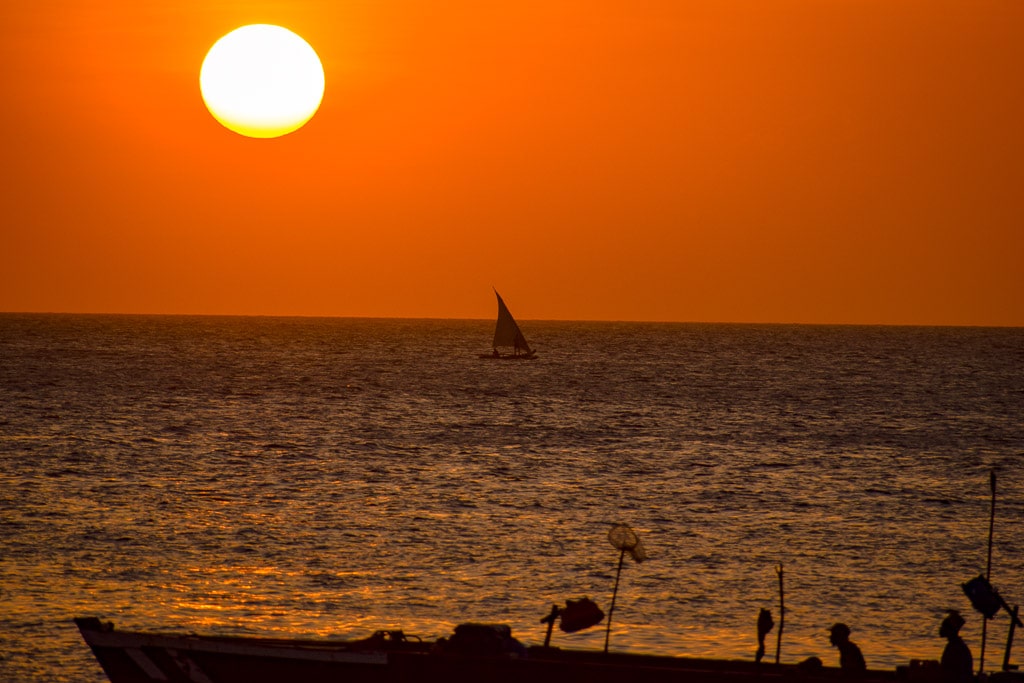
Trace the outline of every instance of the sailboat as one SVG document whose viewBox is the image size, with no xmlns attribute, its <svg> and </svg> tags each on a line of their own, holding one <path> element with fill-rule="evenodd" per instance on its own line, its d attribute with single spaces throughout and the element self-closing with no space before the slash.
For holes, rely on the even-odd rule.
<svg viewBox="0 0 1024 683">
<path fill-rule="evenodd" d="M 508 359 L 536 359 L 536 352 L 531 349 L 514 318 L 505 304 L 499 293 L 495 290 L 495 294 L 497 298 L 498 312 L 493 342 L 493 352 L 489 354 L 481 354 L 479 358 Z M 511 352 L 501 350 L 511 348 Z"/>
</svg>

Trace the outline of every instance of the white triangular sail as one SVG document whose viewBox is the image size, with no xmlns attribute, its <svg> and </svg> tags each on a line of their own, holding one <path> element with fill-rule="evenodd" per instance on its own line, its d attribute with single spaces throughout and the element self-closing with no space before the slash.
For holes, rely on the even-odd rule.
<svg viewBox="0 0 1024 683">
<path fill-rule="evenodd" d="M 495 291 L 498 304 L 498 314 L 493 343 L 494 348 L 513 347 L 515 355 L 532 355 L 533 353 L 529 346 L 518 325 L 499 294 Z"/>
</svg>

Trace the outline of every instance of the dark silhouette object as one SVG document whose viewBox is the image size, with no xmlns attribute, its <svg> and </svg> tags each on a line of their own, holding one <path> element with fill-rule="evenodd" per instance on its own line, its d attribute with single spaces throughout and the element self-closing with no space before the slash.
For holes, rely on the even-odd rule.
<svg viewBox="0 0 1024 683">
<path fill-rule="evenodd" d="M 1004 655 L 1002 670 L 1008 671 L 1014 668 L 1009 662 L 1016 627 L 1024 627 L 1024 623 L 1019 617 L 1019 606 L 1010 607 L 1006 601 L 992 585 L 984 575 L 980 575 L 962 585 L 963 591 L 977 611 L 983 615 L 982 646 L 979 658 L 979 674 L 983 673 L 986 632 L 986 628 L 988 621 L 998 614 L 1000 609 L 1005 610 L 1010 616 L 1010 623 Z"/>
<path fill-rule="evenodd" d="M 765 653 L 765 636 L 771 631 L 774 626 L 774 622 L 770 610 L 761 607 L 757 621 L 757 631 L 758 647 L 755 656 L 755 662 L 760 663 Z"/>
<path fill-rule="evenodd" d="M 943 679 L 949 683 L 968 683 L 974 679 L 973 672 L 973 658 L 969 648 L 958 633 L 966 621 L 957 610 L 951 610 L 939 628 L 939 636 L 948 639 L 941 658 L 941 666 L 943 673 Z"/>
<path fill-rule="evenodd" d="M 986 571 L 984 577 L 987 584 L 991 579 L 994 527 L 996 503 L 997 477 L 995 468 L 990 471 L 990 482 L 991 498 L 988 540 L 988 547 Z M 987 629 L 988 621 L 995 615 L 985 614 L 982 625 L 982 636 L 979 657 L 979 664 L 978 675 L 984 674 L 984 663 L 987 638 Z"/>
<path fill-rule="evenodd" d="M 1015 629 L 1017 626 L 1024 627 L 1024 623 L 1019 619 L 1018 605 L 1011 608 L 990 583 L 991 579 L 994 527 L 995 518 L 997 483 L 996 469 L 992 469 L 990 475 L 991 501 L 988 540 L 988 549 L 986 569 L 985 573 L 963 584 L 962 588 L 976 610 L 983 615 L 978 675 L 983 675 L 986 650 L 988 621 L 996 615 L 1000 608 L 1005 609 L 1011 619 L 1003 661 L 1003 671 L 1010 671 L 1017 668 L 1009 662 Z"/>
<path fill-rule="evenodd" d="M 963 591 L 971 602 L 973 607 L 987 619 L 993 618 L 1002 606 L 1003 602 L 995 589 L 984 575 L 980 575 L 961 585 Z"/>
<path fill-rule="evenodd" d="M 604 613 L 595 602 L 586 597 L 575 600 L 567 600 L 566 605 L 561 611 L 561 619 L 560 628 L 563 632 L 572 633 L 591 627 L 601 622 L 604 618 Z"/>
<path fill-rule="evenodd" d="M 1017 626 L 1022 625 L 1019 615 L 1019 605 L 1015 605 L 1010 612 L 1011 620 L 1008 632 L 1007 640 L 1004 652 L 1004 657 L 1002 667 L 1002 671 L 1012 671 L 1018 669 L 1017 665 L 1011 664 L 1010 660 L 1014 636 Z"/>
<path fill-rule="evenodd" d="M 572 633 L 594 626 L 604 619 L 604 613 L 595 602 L 586 597 L 575 600 L 567 600 L 565 608 L 561 608 L 557 605 L 553 605 L 549 614 L 541 619 L 541 623 L 548 624 L 544 643 L 544 647 L 549 647 L 555 620 L 560 619 L 560 628 L 563 632 Z"/>
<path fill-rule="evenodd" d="M 819 673 L 823 667 L 823 662 L 818 656 L 811 656 L 797 663 L 797 669 L 806 674 L 814 675 Z"/>
<path fill-rule="evenodd" d="M 784 573 L 783 566 L 780 562 L 776 568 L 779 585 L 779 627 L 777 632 L 775 658 L 775 663 L 777 666 L 780 662 L 782 636 L 785 624 L 785 613 L 786 613 L 784 601 Z"/>
<path fill-rule="evenodd" d="M 859 647 L 849 639 L 851 631 L 847 624 L 837 623 L 830 628 L 830 643 L 838 649 L 840 654 L 840 667 L 843 673 L 849 676 L 863 676 L 866 672 L 866 664 Z"/>
<path fill-rule="evenodd" d="M 553 604 L 550 613 L 541 619 L 539 623 L 547 624 L 546 633 L 544 643 L 545 648 L 550 647 L 550 643 L 553 630 L 554 623 L 561 614 L 561 610 L 557 604 Z"/>
<path fill-rule="evenodd" d="M 411 640 L 421 642 L 420 638 L 416 636 L 408 636 L 401 630 L 378 630 L 368 637 L 362 639 L 351 641 L 354 648 L 359 649 L 384 650 L 393 649 L 401 649 L 403 645 Z"/>
<path fill-rule="evenodd" d="M 526 647 L 511 635 L 511 628 L 507 625 L 499 624 L 465 623 L 455 627 L 453 635 L 449 638 L 440 638 L 435 644 L 435 649 L 442 653 L 481 656 L 524 656 L 526 652 Z"/>
<path fill-rule="evenodd" d="M 636 533 L 626 524 L 620 523 L 613 526 L 609 532 L 608 538 L 613 547 L 620 550 L 620 555 L 613 592 L 608 614 L 604 652 L 608 653 L 611 626 L 624 558 L 627 553 L 631 556 L 636 563 L 640 563 L 647 559 L 646 551 L 642 542 Z"/>
</svg>

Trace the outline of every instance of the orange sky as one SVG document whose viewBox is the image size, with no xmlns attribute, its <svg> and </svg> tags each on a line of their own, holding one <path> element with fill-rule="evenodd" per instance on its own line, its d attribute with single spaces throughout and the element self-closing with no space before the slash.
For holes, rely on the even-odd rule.
<svg viewBox="0 0 1024 683">
<path fill-rule="evenodd" d="M 4 3 L 0 10 L 3 164 L 0 311 L 115 312 L 491 318 L 494 284 L 520 319 L 566 319 L 907 324 L 1024 325 L 1024 2 L 1017 0 L 522 0 L 508 4 L 469 0 L 393 0 L 244 2 L 192 0 L 38 0 Z M 258 141 L 229 132 L 208 114 L 199 95 L 198 70 L 212 42 L 238 25 L 278 23 L 306 37 L 324 61 L 327 86 L 321 110 L 303 129 L 282 138 Z"/>
</svg>

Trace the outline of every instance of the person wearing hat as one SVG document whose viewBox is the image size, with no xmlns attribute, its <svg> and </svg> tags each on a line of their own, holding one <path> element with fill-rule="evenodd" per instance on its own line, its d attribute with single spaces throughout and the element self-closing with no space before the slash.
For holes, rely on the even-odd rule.
<svg viewBox="0 0 1024 683">
<path fill-rule="evenodd" d="M 969 648 L 960 636 L 959 632 L 965 621 L 958 611 L 951 610 L 941 624 L 939 631 L 940 636 L 948 639 L 941 658 L 941 666 L 945 680 L 951 683 L 968 683 L 973 680 L 973 658 Z"/>
<path fill-rule="evenodd" d="M 836 623 L 830 629 L 830 643 L 838 649 L 840 654 L 840 668 L 845 675 L 862 676 L 866 671 L 866 664 L 860 648 L 848 638 L 851 632 L 849 627 L 842 623 Z"/>
</svg>

